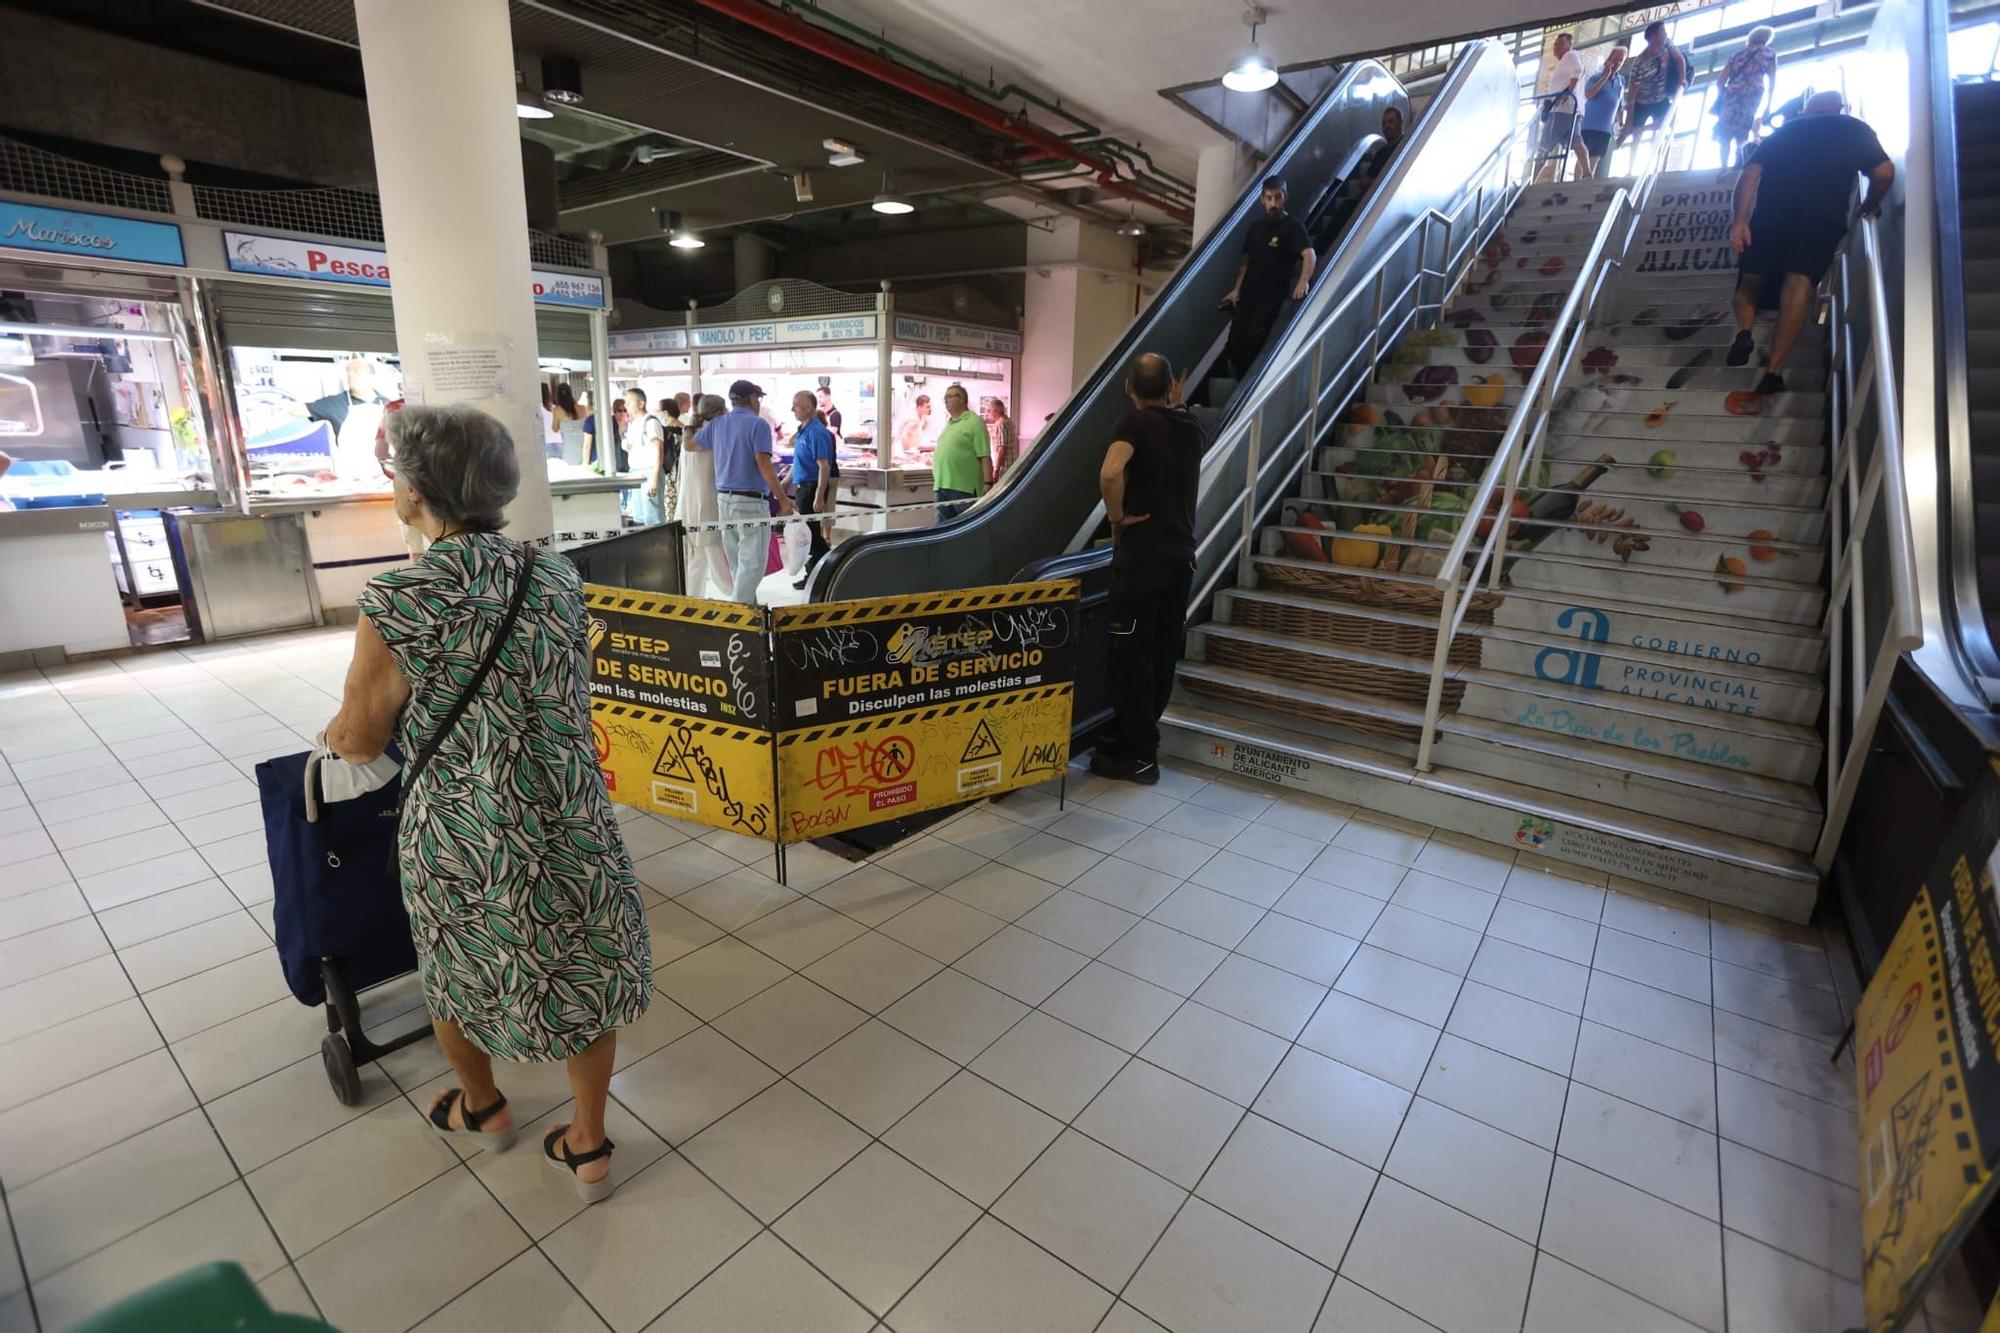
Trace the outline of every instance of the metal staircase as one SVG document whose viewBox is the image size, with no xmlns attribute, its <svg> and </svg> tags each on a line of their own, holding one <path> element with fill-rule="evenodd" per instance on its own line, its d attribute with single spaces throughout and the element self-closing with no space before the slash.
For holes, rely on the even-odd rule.
<svg viewBox="0 0 2000 1333">
<path fill-rule="evenodd" d="M 1747 908 L 1800 919 L 1809 911 L 1854 779 L 1846 760 L 1864 749 L 1894 650 L 1909 639 L 1903 607 L 1862 607 L 1856 571 L 1863 547 L 1908 559 L 1902 515 L 1870 525 L 1896 445 L 1892 403 L 1876 392 L 1880 281 L 1865 227 L 1841 258 L 1824 337 L 1813 329 L 1787 368 L 1788 393 L 1755 396 L 1771 320 L 1759 320 L 1753 364 L 1726 368 L 1734 271 L 1726 240 L 1732 181 L 1704 173 L 1529 187 L 1434 322 L 1396 340 L 1363 393 L 1319 439 L 1278 503 L 1247 487 L 1236 586 L 1216 592 L 1208 618 L 1194 627 L 1169 725 L 1169 753 Z M 1828 648 L 1847 634 L 1861 668 L 1828 693 Z"/>
</svg>

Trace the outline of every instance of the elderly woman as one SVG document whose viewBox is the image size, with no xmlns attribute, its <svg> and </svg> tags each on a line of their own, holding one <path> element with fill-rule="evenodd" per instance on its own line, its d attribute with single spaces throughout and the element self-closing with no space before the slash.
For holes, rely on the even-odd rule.
<svg viewBox="0 0 2000 1333">
<path fill-rule="evenodd" d="M 594 756 L 588 690 L 589 622 L 578 576 L 569 564 L 500 535 L 502 512 L 519 487 L 516 452 L 505 428 L 477 409 L 408 407 L 390 417 L 388 438 L 397 516 L 430 540 L 420 560 L 373 578 L 361 594 L 355 649 L 341 707 L 325 735 L 334 754 L 353 763 L 370 760 L 396 738 L 407 758 L 435 745 L 432 761 L 406 780 L 397 842 L 402 884 L 433 1029 L 459 1081 L 429 1105 L 437 1131 L 503 1149 L 512 1141 L 513 1119 L 494 1079 L 492 1060 L 567 1061 L 575 1110 L 542 1141 L 547 1162 L 570 1173 L 586 1203 L 608 1197 L 613 1187 L 604 1119 L 617 1030 L 644 1014 L 651 995 L 650 943 L 640 893 Z M 497 638 L 491 673 L 476 679 Z"/>
<path fill-rule="evenodd" d="M 1752 135 L 1769 92 L 1774 88 L 1777 65 L 1775 52 L 1769 47 L 1775 31 L 1769 26 L 1757 26 L 1748 35 L 1745 48 L 1730 59 L 1716 81 L 1715 136 L 1721 147 L 1724 168 L 1743 165 L 1745 141 Z"/>
</svg>

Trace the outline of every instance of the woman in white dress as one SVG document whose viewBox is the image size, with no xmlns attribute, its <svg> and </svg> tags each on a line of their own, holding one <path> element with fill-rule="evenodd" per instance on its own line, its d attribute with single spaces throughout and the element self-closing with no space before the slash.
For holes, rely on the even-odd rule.
<svg viewBox="0 0 2000 1333">
<path fill-rule="evenodd" d="M 689 552 L 687 562 L 691 596 L 701 594 L 704 576 L 715 585 L 716 596 L 727 597 L 734 581 L 717 523 L 719 518 L 712 452 L 696 442 L 699 432 L 711 421 L 725 414 L 728 406 L 719 395 L 704 395 L 683 432 L 677 519 L 688 528 Z"/>
</svg>

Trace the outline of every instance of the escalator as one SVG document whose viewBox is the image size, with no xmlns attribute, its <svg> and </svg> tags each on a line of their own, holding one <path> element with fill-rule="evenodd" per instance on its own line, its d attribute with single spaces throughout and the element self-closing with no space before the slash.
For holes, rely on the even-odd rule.
<svg viewBox="0 0 2000 1333">
<path fill-rule="evenodd" d="M 1217 307 L 1233 281 L 1242 235 L 1259 208 L 1256 180 L 1048 425 L 1010 483 L 958 522 L 938 527 L 867 534 L 843 543 L 818 565 L 810 586 L 815 602 L 1010 582 L 1044 561 L 1086 551 L 1100 517 L 1096 475 L 1111 425 L 1127 405 L 1122 386 L 1126 364 L 1141 350 L 1162 352 L 1200 384 L 1227 334 L 1227 317 Z M 1497 149 L 1512 139 L 1514 72 L 1504 49 L 1488 42 L 1464 53 L 1390 169 L 1321 265 L 1306 299 L 1274 333 L 1266 352 L 1241 385 L 1214 384 L 1211 403 L 1219 433 L 1226 433 L 1231 407 L 1254 395 L 1265 366 L 1277 364 L 1334 307 L 1356 277 L 1370 271 L 1391 241 L 1427 210 L 1451 211 L 1478 189 Z M 1260 173 L 1285 175 L 1294 196 L 1316 210 L 1340 206 L 1331 188 L 1356 166 L 1386 106 L 1402 104 L 1401 86 L 1374 61 L 1348 67 Z M 1227 519 L 1230 500 L 1208 485 L 1231 471 L 1213 452 L 1205 467 L 1201 529 L 1214 531 Z M 1358 319 L 1347 344 L 1358 348 L 1375 324 Z"/>
<path fill-rule="evenodd" d="M 1962 397 L 1965 433 L 1970 453 L 1969 465 L 1953 482 L 1964 489 L 1950 508 L 1968 530 L 1959 532 L 1961 627 L 1973 640 L 1989 676 L 2000 651 L 2000 83 L 1962 83 L 1951 90 L 1957 151 L 1958 291 L 1963 333 L 1964 375 L 1946 391 Z"/>
</svg>

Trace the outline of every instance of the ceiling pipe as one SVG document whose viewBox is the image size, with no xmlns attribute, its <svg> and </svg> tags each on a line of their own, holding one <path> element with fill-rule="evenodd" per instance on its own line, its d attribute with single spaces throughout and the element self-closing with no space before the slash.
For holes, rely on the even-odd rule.
<svg viewBox="0 0 2000 1333">
<path fill-rule="evenodd" d="M 1105 192 L 1156 208 L 1181 223 L 1191 225 L 1193 218 L 1189 209 L 1118 181 L 1113 165 L 1079 150 L 1069 140 L 1014 118 L 997 108 L 989 106 L 783 12 L 759 0 L 696 0 L 700 4 L 810 52 L 832 60 L 1054 157 L 1074 162 L 1090 169 Z"/>
</svg>

